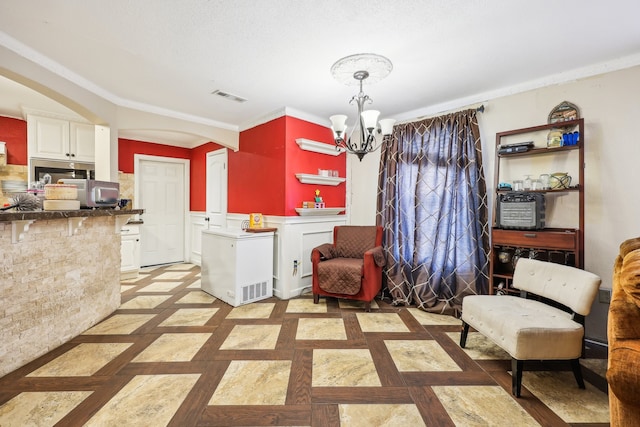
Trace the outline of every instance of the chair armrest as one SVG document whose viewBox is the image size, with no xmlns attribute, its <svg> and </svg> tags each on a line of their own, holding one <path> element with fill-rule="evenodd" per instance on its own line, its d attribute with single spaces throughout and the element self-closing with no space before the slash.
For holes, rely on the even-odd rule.
<svg viewBox="0 0 640 427">
<path fill-rule="evenodd" d="M 337 256 L 336 251 L 334 245 L 330 243 L 325 243 L 313 249 L 311 255 L 311 259 L 313 263 L 315 255 L 315 259 L 316 257 L 316 262 L 319 261 L 331 259 Z"/>
<path fill-rule="evenodd" d="M 382 267 L 386 265 L 386 258 L 382 246 L 378 246 L 365 252 L 364 255 L 365 259 L 368 257 L 372 257 L 374 262 L 378 267 Z"/>
</svg>

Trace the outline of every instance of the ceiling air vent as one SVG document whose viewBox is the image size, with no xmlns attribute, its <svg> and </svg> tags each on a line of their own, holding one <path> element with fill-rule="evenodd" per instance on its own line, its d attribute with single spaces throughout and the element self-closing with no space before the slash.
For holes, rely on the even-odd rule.
<svg viewBox="0 0 640 427">
<path fill-rule="evenodd" d="M 219 90 L 215 90 L 210 94 L 222 97 L 229 100 L 237 102 L 242 103 L 247 101 L 247 99 Z"/>
</svg>

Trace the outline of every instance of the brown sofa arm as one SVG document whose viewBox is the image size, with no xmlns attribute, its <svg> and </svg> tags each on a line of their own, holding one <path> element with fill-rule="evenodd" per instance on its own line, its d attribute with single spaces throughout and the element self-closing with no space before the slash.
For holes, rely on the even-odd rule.
<svg viewBox="0 0 640 427">
<path fill-rule="evenodd" d="M 382 246 L 378 246 L 365 252 L 364 256 L 366 261 L 367 256 L 368 257 L 372 257 L 374 262 L 377 267 L 382 267 L 386 265 L 386 258 Z"/>
<path fill-rule="evenodd" d="M 606 377 L 611 392 L 609 396 L 612 420 L 612 425 L 633 425 L 626 422 L 637 422 L 640 416 L 640 356 L 640 238 L 624 241 L 620 247 L 620 254 L 616 259 L 614 266 L 612 293 L 608 314 L 607 333 L 609 349 L 608 354 L 608 366 Z"/>
<path fill-rule="evenodd" d="M 610 349 L 608 362 L 609 366 L 607 370 L 606 376 L 610 389 L 618 400 L 627 404 L 632 405 L 636 407 L 640 406 L 640 371 L 634 368 L 640 366 L 640 342 L 637 340 L 626 340 L 618 342 L 614 348 Z"/>
</svg>

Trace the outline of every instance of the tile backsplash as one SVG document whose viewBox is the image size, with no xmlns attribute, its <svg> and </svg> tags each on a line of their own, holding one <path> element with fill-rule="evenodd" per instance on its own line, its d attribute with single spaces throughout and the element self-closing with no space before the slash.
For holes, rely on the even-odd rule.
<svg viewBox="0 0 640 427">
<path fill-rule="evenodd" d="M 25 165 L 6 165 L 4 166 L 0 166 L 0 181 L 10 180 L 13 181 L 27 181 L 28 175 L 28 167 Z M 9 198 L 12 197 L 12 193 L 4 194 L 2 191 L 2 187 L 0 184 L 0 206 L 4 205 L 5 203 L 9 203 Z"/>
</svg>

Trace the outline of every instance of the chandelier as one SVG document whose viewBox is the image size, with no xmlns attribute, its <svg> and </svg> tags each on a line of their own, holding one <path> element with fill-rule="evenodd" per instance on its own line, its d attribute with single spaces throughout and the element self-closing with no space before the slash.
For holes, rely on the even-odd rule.
<svg viewBox="0 0 640 427">
<path fill-rule="evenodd" d="M 375 83 L 385 78 L 391 71 L 393 67 L 390 60 L 380 55 L 372 54 L 355 54 L 343 58 L 334 63 L 331 68 L 331 72 L 334 78 L 340 82 L 349 85 L 359 85 L 359 93 L 353 96 L 349 102 L 351 104 L 356 103 L 358 116 L 356 124 L 347 136 L 347 115 L 334 115 L 330 117 L 336 147 L 343 148 L 348 152 L 357 155 L 361 162 L 364 155 L 377 149 L 392 132 L 395 119 L 383 119 L 378 122 L 379 110 L 364 110 L 365 103 L 372 103 L 372 99 L 363 92 L 363 83 L 366 79 L 370 83 Z"/>
</svg>

